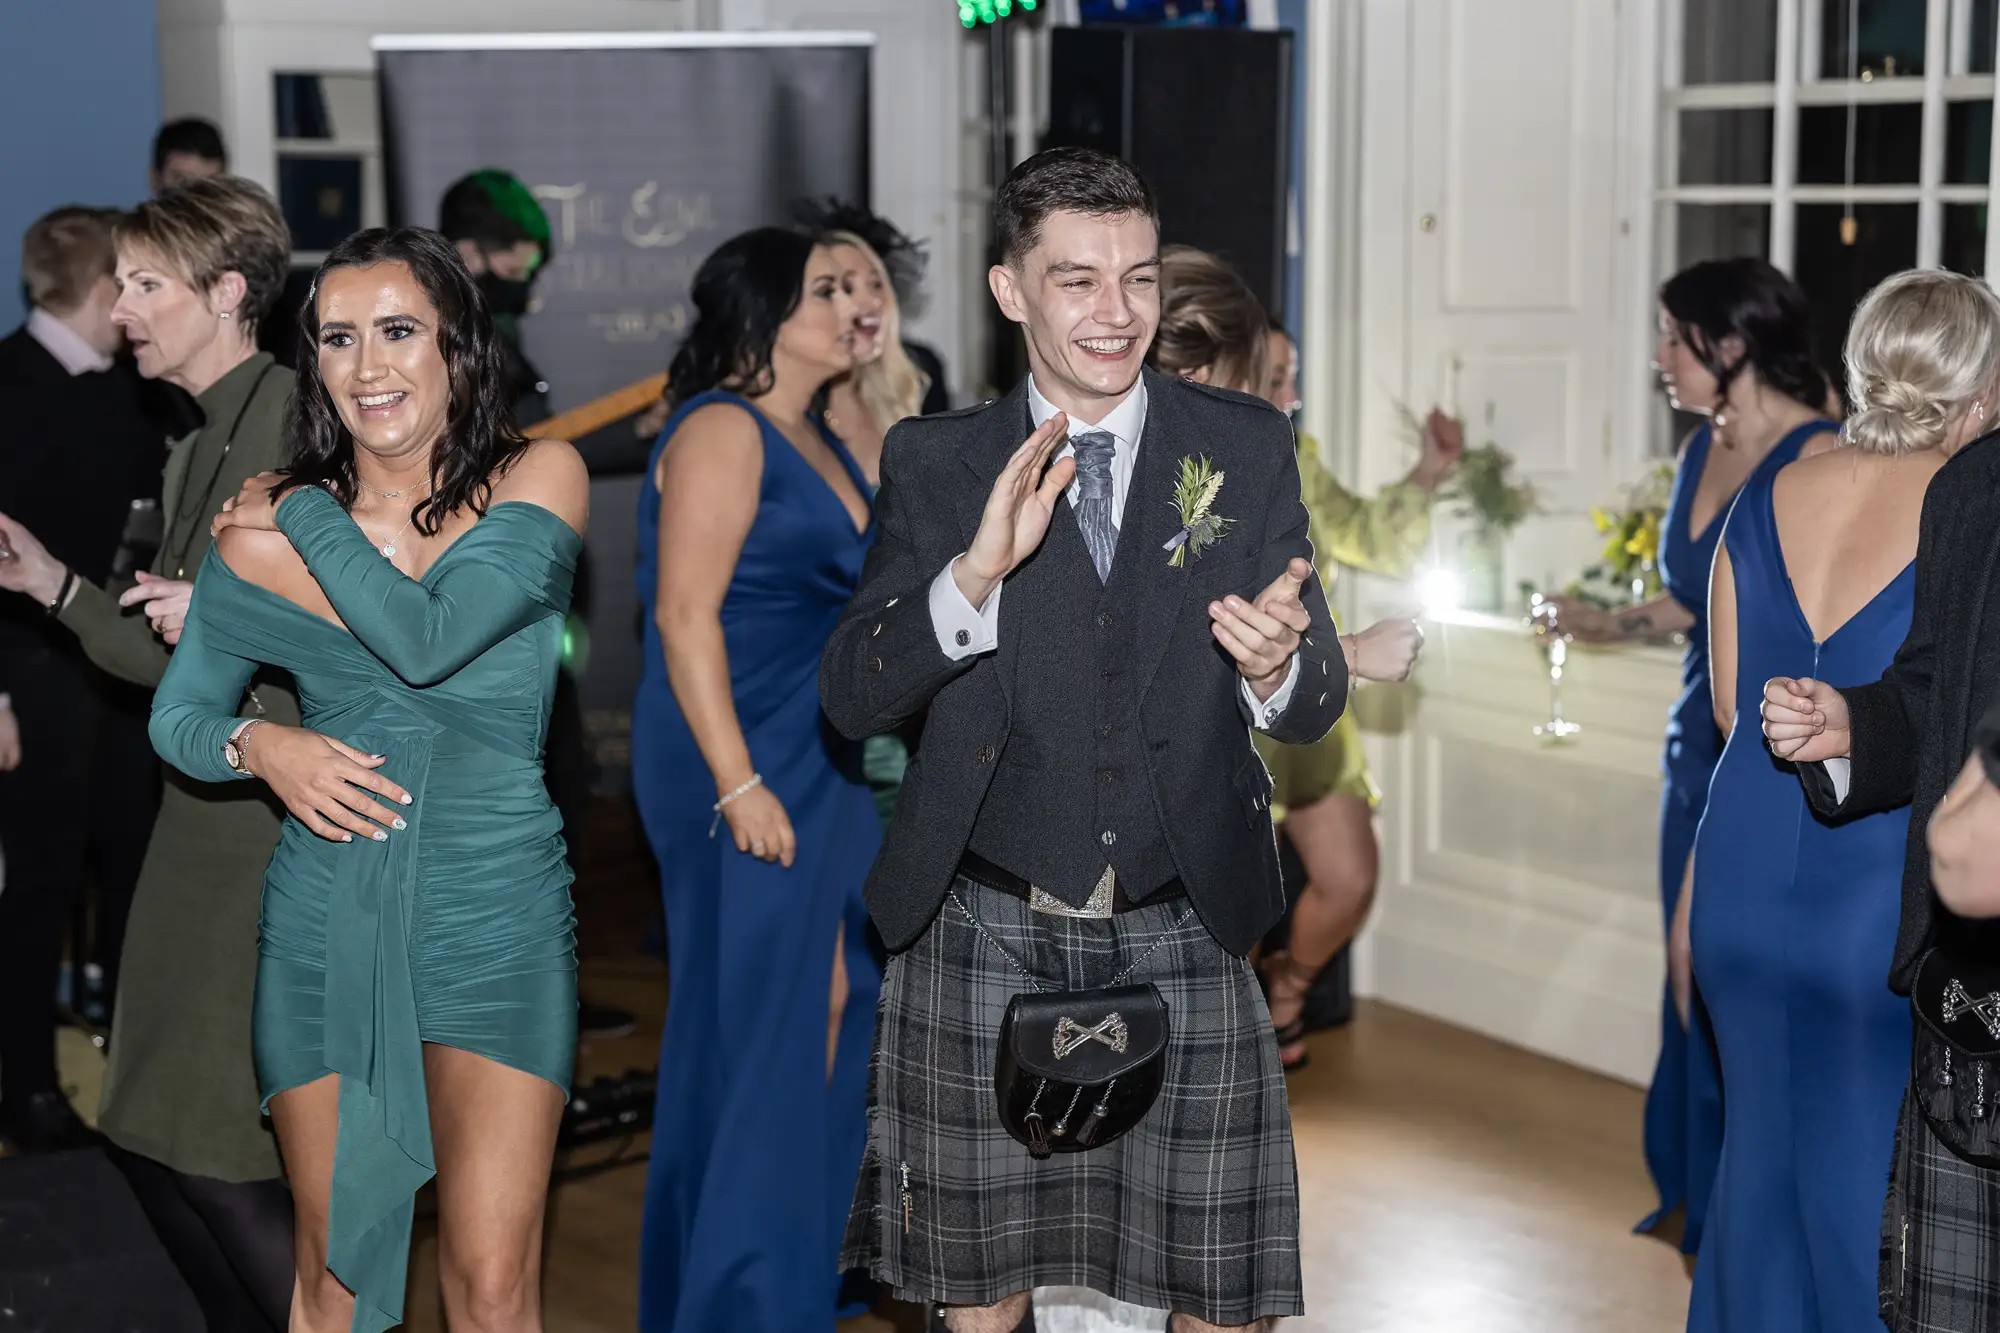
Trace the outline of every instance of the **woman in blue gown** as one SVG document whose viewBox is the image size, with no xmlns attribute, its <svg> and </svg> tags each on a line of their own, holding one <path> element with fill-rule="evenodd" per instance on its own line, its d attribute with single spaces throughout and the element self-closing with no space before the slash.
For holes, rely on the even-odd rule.
<svg viewBox="0 0 2000 1333">
<path fill-rule="evenodd" d="M 1928 484 L 1954 445 L 1978 431 L 1969 405 L 1991 394 L 1991 298 L 1961 289 L 1979 280 L 1933 270 L 1892 277 L 1861 303 L 1848 336 L 1846 359 L 1855 412 L 1846 427 L 1847 447 L 1820 451 L 1779 472 L 1760 471 L 1744 489 L 1728 518 L 1712 590 L 1716 714 L 1728 737 L 1694 849 L 1691 952 L 1715 1035 L 1726 1096 L 1725 1134 L 1688 1324 L 1700 1333 L 1880 1333 L 1877 1288 L 1881 1217 L 1895 1124 L 1909 1068 L 1909 1006 L 1886 986 L 1897 935 L 1909 818 L 1908 807 L 1829 825 L 1813 818 L 1791 766 L 1772 760 L 1754 709 L 1772 677 L 1809 678 L 1840 687 L 1876 681 L 1895 655 L 1911 624 L 1919 518 Z M 1985 316 L 1989 335 L 1956 334 L 1953 306 Z M 1730 728 L 1741 700 L 1750 725 Z"/>
<path fill-rule="evenodd" d="M 1582 642 L 1610 643 L 1684 633 L 1683 689 L 1668 718 L 1659 837 L 1659 884 L 1671 975 L 1662 1003 L 1661 1046 L 1645 1109 L 1644 1146 L 1661 1205 L 1637 1229 L 1649 1233 L 1677 1209 L 1682 1210 L 1680 1249 L 1696 1254 L 1721 1144 L 1722 1093 L 1708 1024 L 1687 977 L 1684 920 L 1675 928 L 1694 839 L 1723 742 L 1711 712 L 1706 614 L 1710 567 L 1730 502 L 1752 476 L 1790 463 L 1811 436 L 1838 428 L 1822 416 L 1830 396 L 1826 379 L 1812 362 L 1806 298 L 1790 280 L 1762 259 L 1702 261 L 1678 273 L 1661 286 L 1654 362 L 1674 408 L 1711 417 L 1685 441 L 1662 527 L 1659 562 L 1665 592 L 1650 602 L 1611 613 L 1557 598 L 1559 626 Z"/>
<path fill-rule="evenodd" d="M 633 789 L 660 868 L 668 929 L 669 995 L 642 1240 L 640 1318 L 642 1333 L 794 1333 L 833 1326 L 839 1237 L 865 1140 L 866 1073 L 880 974 L 868 946 L 861 890 L 881 835 L 858 756 L 823 724 L 816 685 L 821 650 L 856 585 L 873 532 L 866 482 L 850 455 L 810 409 L 823 384 L 852 367 L 854 309 L 828 248 L 801 234 L 765 228 L 728 240 L 702 264 L 692 291 L 698 317 L 669 372 L 674 404 L 644 486 L 639 514 L 639 594 L 649 609 L 643 679 L 633 709 Z"/>
</svg>

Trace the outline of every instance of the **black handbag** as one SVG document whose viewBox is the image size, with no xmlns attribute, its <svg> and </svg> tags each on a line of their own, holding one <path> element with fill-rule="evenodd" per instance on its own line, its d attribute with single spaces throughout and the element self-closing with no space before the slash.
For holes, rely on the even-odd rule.
<svg viewBox="0 0 2000 1333">
<path fill-rule="evenodd" d="M 1957 1156 L 1978 1167 L 2000 1170 L 2000 965 L 1969 962 L 1935 945 L 1921 958 L 1911 994 L 1914 1022 L 1912 1091 L 1934 1135 Z"/>
<path fill-rule="evenodd" d="M 1165 1000 L 1154 983 L 1121 984 L 1193 915 L 1190 906 L 1167 932 L 1104 987 L 1076 990 L 1051 990 L 1042 986 L 1019 960 L 985 929 L 954 890 L 951 898 L 968 921 L 1034 989 L 1011 997 L 1000 1031 L 994 1077 L 998 1113 L 1005 1130 L 1039 1161 L 1059 1152 L 1080 1152 L 1110 1144 L 1137 1126 L 1151 1110 L 1163 1086 L 1171 1024 Z"/>
</svg>

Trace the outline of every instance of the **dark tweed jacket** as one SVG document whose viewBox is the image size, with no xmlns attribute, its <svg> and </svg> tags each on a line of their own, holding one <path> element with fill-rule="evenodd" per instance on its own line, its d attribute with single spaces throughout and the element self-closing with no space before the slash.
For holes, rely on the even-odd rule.
<svg viewBox="0 0 2000 1333">
<path fill-rule="evenodd" d="M 1284 908 L 1269 807 L 1270 779 L 1250 740 L 1251 721 L 1236 672 L 1211 635 L 1206 605 L 1227 592 L 1254 597 L 1296 557 L 1312 558 L 1291 429 L 1285 417 L 1258 399 L 1147 372 L 1148 408 L 1119 540 L 1156 554 L 1137 593 L 1139 720 L 1153 797 L 1175 866 L 1203 923 L 1222 945 L 1240 956 L 1258 941 Z M 853 739 L 882 732 L 929 708 L 921 750 L 907 773 L 896 814 L 867 886 L 867 904 L 890 949 L 903 949 L 920 937 L 946 895 L 1007 742 L 1022 605 L 1002 599 L 997 651 L 955 663 L 940 650 L 928 606 L 928 585 L 973 539 L 994 480 L 1028 431 L 1026 381 L 1004 398 L 977 408 L 899 423 L 887 436 L 877 507 L 878 534 L 856 595 L 826 648 L 820 678 L 822 704 L 834 727 Z M 1269 730 L 1280 742 L 1307 743 L 1325 736 L 1344 708 L 1348 675 L 1317 575 L 1303 589 L 1311 621 L 1295 695 Z M 1161 547 L 1178 526 L 1170 501 L 1182 456 L 1204 454 L 1228 477 L 1216 510 L 1237 522 L 1234 530 L 1199 558 L 1173 569 Z"/>
</svg>

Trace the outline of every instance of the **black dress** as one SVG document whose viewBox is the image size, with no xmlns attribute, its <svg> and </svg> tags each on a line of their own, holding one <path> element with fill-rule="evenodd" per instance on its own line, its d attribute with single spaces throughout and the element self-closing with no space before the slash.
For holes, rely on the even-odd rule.
<svg viewBox="0 0 2000 1333">
<path fill-rule="evenodd" d="M 9 693 L 22 735 L 22 763 L 0 777 L 0 852 L 5 856 L 6 892 L 0 894 L 0 1104 L 55 1088 L 54 1003 L 64 929 L 88 873 L 98 892 L 93 955 L 105 968 L 109 995 L 126 915 L 158 804 L 158 769 L 145 734 L 146 695 L 108 676 L 86 660 L 74 637 L 23 595 L 0 593 L 0 692 Z M 24 327 L 0 340 L 0 510 L 30 529 L 55 557 L 84 579 L 100 584 L 111 575 L 136 501 L 159 499 L 166 433 L 160 398 L 126 360 L 107 371 L 72 375 Z"/>
</svg>

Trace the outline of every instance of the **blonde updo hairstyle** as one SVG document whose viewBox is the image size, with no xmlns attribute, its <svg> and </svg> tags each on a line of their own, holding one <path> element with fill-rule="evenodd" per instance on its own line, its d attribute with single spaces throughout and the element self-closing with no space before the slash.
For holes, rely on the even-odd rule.
<svg viewBox="0 0 2000 1333">
<path fill-rule="evenodd" d="M 1971 434 L 1980 434 L 2000 411 L 2000 299 L 1982 280 L 1939 269 L 1914 269 L 1891 276 L 1869 292 L 1856 310 L 1843 351 L 1848 398 L 1854 409 L 1842 429 L 1846 442 L 1876 455 L 1900 456 L 1943 446 L 1954 427 L 1976 413 Z"/>
<path fill-rule="evenodd" d="M 1260 300 L 1227 261 L 1188 245 L 1167 246 L 1161 253 L 1161 316 L 1149 357 L 1156 369 L 1172 375 L 1191 375 L 1206 368 L 1210 384 L 1257 394 L 1262 389 L 1267 374 L 1270 322 Z"/>
</svg>

